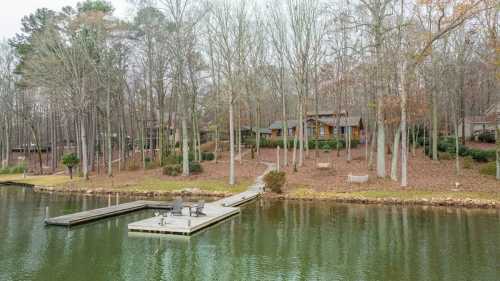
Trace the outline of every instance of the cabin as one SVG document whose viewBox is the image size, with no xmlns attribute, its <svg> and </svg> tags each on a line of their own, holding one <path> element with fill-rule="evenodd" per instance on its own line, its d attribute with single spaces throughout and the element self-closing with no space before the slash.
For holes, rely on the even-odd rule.
<svg viewBox="0 0 500 281">
<path fill-rule="evenodd" d="M 316 135 L 316 124 L 318 124 L 318 139 L 322 139 L 326 140 L 335 138 L 338 129 L 341 137 L 344 137 L 350 127 L 351 129 L 352 138 L 360 140 L 363 135 L 363 130 L 364 128 L 362 118 L 359 116 L 351 116 L 346 112 L 342 112 L 340 115 L 333 112 L 322 111 L 317 114 L 313 112 L 308 112 L 306 118 L 307 132 L 310 139 L 315 139 Z M 283 136 L 282 127 L 283 129 L 282 121 L 276 121 L 271 124 L 269 128 L 271 131 L 271 139 L 274 140 L 281 139 Z M 289 137 L 294 137 L 298 126 L 298 120 L 287 120 L 287 126 L 288 130 L 287 135 Z"/>
</svg>

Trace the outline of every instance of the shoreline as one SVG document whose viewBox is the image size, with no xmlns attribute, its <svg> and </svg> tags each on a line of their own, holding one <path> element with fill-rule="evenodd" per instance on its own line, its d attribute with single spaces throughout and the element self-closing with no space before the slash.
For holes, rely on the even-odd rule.
<svg viewBox="0 0 500 281">
<path fill-rule="evenodd" d="M 493 200 L 488 200 L 468 198 L 444 198 L 446 199 L 438 198 L 422 198 L 406 199 L 394 197 L 385 197 L 372 198 L 353 195 L 352 196 L 348 193 L 344 193 L 344 196 L 340 197 L 336 196 L 325 197 L 309 196 L 296 196 L 288 194 L 275 194 L 265 193 L 263 197 L 270 199 L 278 200 L 309 201 L 322 202 L 326 201 L 342 203 L 362 204 L 369 205 L 380 205 L 421 206 L 448 207 L 475 209 L 500 209 L 500 202 Z"/>
<path fill-rule="evenodd" d="M 328 201 L 332 202 L 374 205 L 395 205 L 410 206 L 414 205 L 425 206 L 467 208 L 488 209 L 500 209 L 500 202 L 496 200 L 492 200 L 468 198 L 451 198 L 453 197 L 441 198 L 432 197 L 430 198 L 422 197 L 410 198 L 412 199 L 393 197 L 366 197 L 353 194 L 345 193 L 326 196 L 319 196 L 322 194 L 312 192 L 306 195 L 296 195 L 288 193 L 280 194 L 265 192 L 262 197 L 267 199 L 280 200 L 305 201 Z M 206 191 L 194 188 L 176 191 L 138 190 L 125 190 L 101 188 L 92 189 L 80 188 L 52 187 L 13 182 L 0 182 L 0 185 L 17 185 L 32 188 L 34 192 L 45 193 L 75 194 L 94 195 L 101 196 L 108 195 L 139 196 L 151 198 L 166 196 L 193 196 L 221 198 L 227 197 L 235 194 L 238 192 L 222 192 Z M 404 192 L 399 193 L 404 195 Z"/>
<path fill-rule="evenodd" d="M 32 185 L 33 192 L 44 193 L 76 194 L 95 195 L 114 195 L 118 194 L 126 196 L 140 196 L 152 198 L 156 197 L 167 196 L 201 196 L 221 198 L 227 197 L 235 194 L 238 192 L 224 192 L 204 191 L 196 188 L 177 191 L 138 190 L 123 190 L 115 189 L 97 188 L 93 189 L 79 188 L 63 188 L 43 186 L 36 185 Z"/>
</svg>

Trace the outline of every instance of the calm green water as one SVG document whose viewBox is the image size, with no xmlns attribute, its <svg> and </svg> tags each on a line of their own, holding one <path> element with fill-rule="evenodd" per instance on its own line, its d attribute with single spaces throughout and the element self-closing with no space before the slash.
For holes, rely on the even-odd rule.
<svg viewBox="0 0 500 281">
<path fill-rule="evenodd" d="M 240 215 L 189 238 L 166 236 L 145 237 L 128 234 L 126 224 L 152 215 L 152 210 L 139 212 L 108 219 L 70 229 L 43 226 L 45 206 L 50 206 L 51 216 L 107 205 L 107 198 L 37 194 L 19 187 L 0 187 L 0 280 L 92 280 L 328 280 L 500 280 L 500 212 L 457 209 L 384 207 L 335 204 L 331 203 L 260 201 L 246 206 Z"/>
</svg>

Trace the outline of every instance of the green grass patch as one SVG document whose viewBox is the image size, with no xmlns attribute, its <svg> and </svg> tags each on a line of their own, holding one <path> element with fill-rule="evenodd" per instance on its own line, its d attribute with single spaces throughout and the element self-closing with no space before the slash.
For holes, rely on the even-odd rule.
<svg viewBox="0 0 500 281">
<path fill-rule="evenodd" d="M 64 185 L 71 182 L 77 182 L 82 180 L 80 179 L 76 179 L 70 180 L 69 176 L 61 175 L 52 175 L 32 176 L 28 176 L 24 179 L 22 175 L 0 175 L 0 182 L 4 181 L 5 182 L 9 181 L 10 182 L 26 184 L 30 184 L 40 186 L 55 187 Z"/>
<path fill-rule="evenodd" d="M 291 191 L 290 195 L 295 198 L 311 198 L 326 199 L 330 198 L 333 199 L 337 198 L 341 199 L 354 198 L 381 199 L 395 198 L 403 200 L 440 199 L 446 199 L 450 198 L 455 199 L 470 199 L 491 200 L 500 201 L 500 193 L 479 192 L 441 191 L 443 192 L 435 191 L 417 191 L 413 190 L 399 191 L 379 191 L 375 190 L 371 191 L 343 192 L 318 192 L 306 187 L 301 187 Z"/>
</svg>

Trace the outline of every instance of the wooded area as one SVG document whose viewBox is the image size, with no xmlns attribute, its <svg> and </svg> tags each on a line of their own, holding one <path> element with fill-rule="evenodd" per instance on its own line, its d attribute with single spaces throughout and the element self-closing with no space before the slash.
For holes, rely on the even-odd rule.
<svg viewBox="0 0 500 281">
<path fill-rule="evenodd" d="M 135 16 L 130 21 L 114 17 L 111 3 L 99 0 L 88 0 L 77 5 L 56 11 L 41 8 L 23 18 L 21 31 L 12 39 L 0 43 L 0 153 L 3 168 L 15 164 L 13 149 L 23 152 L 25 158 L 37 162 L 37 173 L 56 172 L 64 153 L 75 152 L 80 160 L 79 172 L 87 179 L 91 172 L 112 174 L 139 164 L 145 169 L 150 161 L 157 161 L 162 167 L 171 155 L 182 155 L 182 175 L 189 175 L 189 156 L 195 161 L 202 160 L 203 135 L 208 136 L 215 158 L 227 142 L 229 151 L 229 184 L 235 184 L 235 161 L 242 158 L 242 128 L 266 128 L 275 120 L 281 120 L 284 132 L 288 132 L 287 119 L 298 120 L 298 129 L 291 143 L 283 133 L 282 149 L 294 151 L 290 160 L 284 152 L 283 164 L 301 168 L 310 150 L 318 151 L 318 140 L 312 148 L 308 140 L 318 139 L 319 128 L 312 137 L 304 128 L 306 112 L 326 110 L 357 112 L 363 117 L 367 168 L 375 167 L 378 177 L 385 178 L 387 149 L 401 153 L 392 153 L 391 178 L 404 187 L 408 186 L 407 168 L 418 138 L 423 137 L 433 159 L 438 160 L 439 137 L 449 136 L 455 139 L 456 173 L 460 173 L 459 142 L 465 142 L 464 126 L 458 126 L 466 117 L 482 115 L 493 105 L 499 113 L 500 91 L 499 3 L 494 0 L 355 0 L 205 1 L 181 0 L 135 1 Z M 500 114 L 494 118 L 496 147 L 496 178 L 500 181 Z M 261 133 L 254 135 L 256 158 L 260 156 Z M 350 149 L 351 138 L 345 142 Z M 44 172 L 43 165 L 51 167 Z"/>
</svg>

